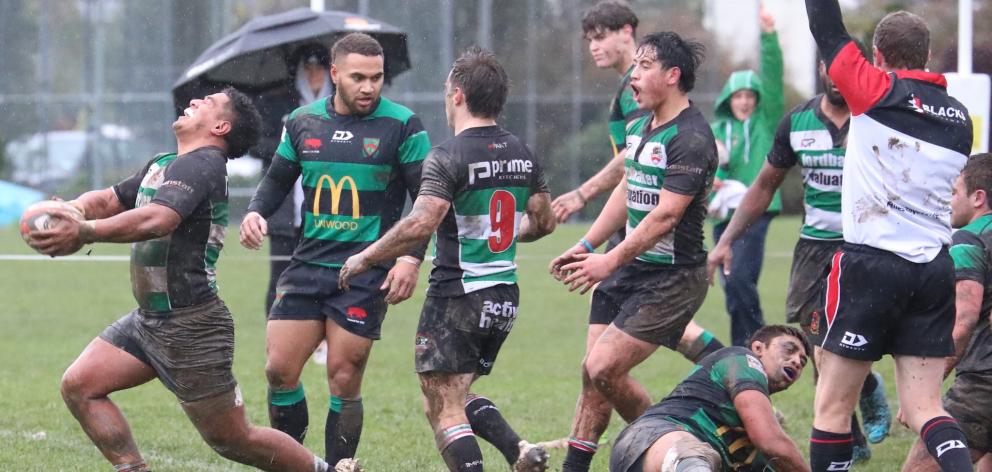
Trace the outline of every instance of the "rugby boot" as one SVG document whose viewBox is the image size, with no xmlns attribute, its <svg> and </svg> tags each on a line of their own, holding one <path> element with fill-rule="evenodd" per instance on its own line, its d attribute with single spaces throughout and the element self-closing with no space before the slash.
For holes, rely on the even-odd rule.
<svg viewBox="0 0 992 472">
<path fill-rule="evenodd" d="M 889 434 L 892 416 L 885 393 L 884 385 L 882 376 L 878 373 L 873 371 L 871 374 L 877 380 L 877 386 L 872 392 L 865 394 L 863 392 L 859 400 L 859 405 L 863 418 L 863 425 L 868 441 L 873 444 L 880 443 Z"/>
<path fill-rule="evenodd" d="M 513 472 L 545 472 L 548 468 L 549 454 L 541 446 L 522 440 L 518 445 L 520 450 L 519 457 L 513 465 Z"/>
</svg>

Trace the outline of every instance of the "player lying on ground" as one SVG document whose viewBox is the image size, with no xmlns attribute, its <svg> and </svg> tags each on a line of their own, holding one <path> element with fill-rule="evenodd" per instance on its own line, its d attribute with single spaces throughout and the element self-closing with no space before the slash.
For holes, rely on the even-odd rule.
<svg viewBox="0 0 992 472">
<path fill-rule="evenodd" d="M 956 284 L 956 321 L 953 333 L 956 355 L 948 358 L 945 370 L 945 377 L 954 369 L 956 374 L 953 384 L 943 397 L 944 408 L 960 423 L 968 442 L 972 460 L 981 472 L 992 472 L 992 361 L 992 331 L 990 327 L 990 314 L 992 310 L 992 205 L 992 154 L 985 153 L 971 157 L 955 183 L 951 201 L 951 224 L 956 228 L 950 253 L 954 261 Z M 906 472 L 927 472 L 941 470 L 921 440 L 917 440 L 908 454 L 902 470 Z"/>
<path fill-rule="evenodd" d="M 65 222 L 50 230 L 33 232 L 30 245 L 45 254 L 64 255 L 77 251 L 83 244 L 95 242 L 131 243 L 131 286 L 139 307 L 114 323 L 90 343 L 65 373 L 60 387 L 65 402 L 91 440 L 118 472 L 149 471 L 136 445 L 127 421 L 108 395 L 158 378 L 181 401 L 181 407 L 207 443 L 223 457 L 265 470 L 310 472 L 327 470 L 327 464 L 280 431 L 252 425 L 246 420 L 241 394 L 233 377 L 234 327 L 230 312 L 217 294 L 215 272 L 228 221 L 226 159 L 239 157 L 258 139 L 260 118 L 248 98 L 232 88 L 194 101 L 173 124 L 178 152 L 158 155 L 133 176 L 108 189 L 88 192 L 71 202 L 87 219 L 78 223 L 68 211 L 60 215 Z"/>
<path fill-rule="evenodd" d="M 517 242 L 532 242 L 554 231 L 555 223 L 543 170 L 520 140 L 496 124 L 507 98 L 509 83 L 505 72 L 491 52 L 473 47 L 456 60 L 445 83 L 445 112 L 455 137 L 432 149 L 424 164 L 420 193 L 409 215 L 372 246 L 349 258 L 341 269 L 339 287 L 346 288 L 369 267 L 402 254 L 437 231 L 436 256 L 415 342 L 415 362 L 425 400 L 425 407 L 440 453 L 451 471 L 482 471 L 483 458 L 475 436 L 479 436 L 496 446 L 515 471 L 544 471 L 547 467 L 547 452 L 524 441 L 510 427 L 490 400 L 469 392 L 475 380 L 490 373 L 498 353 L 516 320 L 519 303 L 515 258 Z"/>
<path fill-rule="evenodd" d="M 782 429 L 774 414 L 769 395 L 785 390 L 798 381 L 810 353 L 810 344 L 800 331 L 790 326 L 771 325 L 760 329 L 752 337 L 749 349 L 738 347 L 726 347 L 708 356 L 665 398 L 653 406 L 620 433 L 611 453 L 610 468 L 611 472 L 702 472 L 732 470 L 765 470 L 769 467 L 777 472 L 808 471 L 809 467 L 794 443 Z"/>
</svg>

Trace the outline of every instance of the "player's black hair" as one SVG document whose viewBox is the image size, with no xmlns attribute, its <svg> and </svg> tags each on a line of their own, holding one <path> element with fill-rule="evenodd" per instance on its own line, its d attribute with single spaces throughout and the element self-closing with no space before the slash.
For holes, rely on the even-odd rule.
<svg viewBox="0 0 992 472">
<path fill-rule="evenodd" d="M 222 91 L 229 99 L 227 106 L 228 117 L 231 124 L 231 129 L 223 138 L 227 146 L 227 158 L 232 159 L 241 157 L 252 147 L 257 143 L 261 134 L 261 117 L 251 99 L 245 94 L 232 87 L 227 87 Z"/>
<path fill-rule="evenodd" d="M 583 36 L 587 38 L 601 34 L 607 31 L 614 32 L 619 30 L 626 25 L 630 25 L 635 34 L 638 23 L 638 19 L 636 15 L 625 2 L 614 0 L 606 0 L 598 3 L 594 6 L 585 11 L 581 21 Z"/>
<path fill-rule="evenodd" d="M 331 50 L 331 59 L 332 63 L 336 63 L 338 59 L 352 53 L 356 53 L 365 56 L 383 56 L 383 51 L 379 42 L 371 36 L 363 33 L 351 33 L 341 38 L 336 41 Z"/>
<path fill-rule="evenodd" d="M 476 117 L 497 119 L 501 113 L 506 101 L 509 89 L 509 79 L 504 69 L 491 51 L 474 45 L 468 49 L 455 61 L 449 76 L 450 85 L 452 89 L 456 87 L 462 90 L 466 98 L 466 102 L 469 112 Z"/>
<path fill-rule="evenodd" d="M 747 344 L 748 348 L 754 341 L 759 341 L 767 345 L 775 338 L 784 335 L 793 336 L 800 340 L 806 352 L 807 358 L 813 355 L 811 343 L 802 331 L 794 327 L 785 325 L 766 325 L 755 332 L 750 338 Z"/>
<path fill-rule="evenodd" d="M 874 32 L 873 43 L 885 58 L 887 64 L 893 68 L 916 69 L 925 69 L 930 53 L 930 32 L 924 20 L 917 15 L 906 11 L 897 11 L 887 14 L 878 24 Z"/>
<path fill-rule="evenodd" d="M 965 187 L 969 195 L 976 191 L 981 190 L 985 192 L 987 201 L 992 200 L 992 154 L 988 153 L 980 153 L 970 157 L 962 170 L 961 175 L 964 181 Z"/>
<path fill-rule="evenodd" d="M 676 67 L 680 69 L 679 89 L 683 92 L 688 93 L 694 88 L 696 77 L 696 70 L 704 59 L 705 45 L 690 39 L 684 39 L 675 32 L 656 32 L 646 36 L 640 41 L 638 49 L 649 47 L 653 49 L 657 59 L 665 69 Z"/>
</svg>

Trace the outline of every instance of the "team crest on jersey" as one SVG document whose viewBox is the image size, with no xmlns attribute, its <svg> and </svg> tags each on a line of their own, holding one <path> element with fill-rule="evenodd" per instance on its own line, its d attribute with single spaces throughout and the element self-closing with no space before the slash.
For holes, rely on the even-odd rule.
<svg viewBox="0 0 992 472">
<path fill-rule="evenodd" d="M 820 317 L 818 311 L 813 311 L 811 315 L 811 319 L 809 329 L 812 334 L 817 335 L 819 334 L 819 319 Z"/>
<path fill-rule="evenodd" d="M 380 140 L 379 138 L 363 138 L 363 149 L 367 157 L 373 157 L 377 152 L 379 148 Z"/>
<path fill-rule="evenodd" d="M 763 365 L 759 359 L 751 355 L 745 355 L 747 362 L 748 366 L 762 373 L 767 379 L 767 376 L 764 371 Z"/>
</svg>

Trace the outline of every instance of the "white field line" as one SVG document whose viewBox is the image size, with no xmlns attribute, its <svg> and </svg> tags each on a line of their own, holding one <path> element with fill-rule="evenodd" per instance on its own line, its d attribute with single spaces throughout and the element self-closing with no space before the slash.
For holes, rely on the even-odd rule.
<svg viewBox="0 0 992 472">
<path fill-rule="evenodd" d="M 0 254 L 0 261 L 37 261 L 60 262 L 128 262 L 131 256 L 123 255 L 77 255 L 65 256 L 54 258 L 42 255 Z M 275 258 L 260 256 L 222 256 L 221 261 L 233 260 L 238 261 L 273 260 L 289 260 L 289 257 L 279 257 Z M 521 255 L 516 257 L 517 260 L 527 261 L 540 260 L 550 261 L 560 254 L 542 254 L 540 255 Z M 765 257 L 776 258 L 792 258 L 792 251 L 767 251 Z M 432 259 L 429 255 L 426 259 L 430 260 Z"/>
<path fill-rule="evenodd" d="M 99 454 L 95 446 L 87 440 L 76 440 L 61 436 L 49 435 L 42 439 L 34 439 L 35 432 L 4 429 L 0 429 L 0 438 L 11 439 L 19 439 L 25 442 L 38 442 L 40 447 L 50 450 L 57 449 L 61 452 L 71 451 L 76 453 L 88 455 L 93 454 Z M 217 464 L 195 459 L 179 459 L 159 453 L 151 449 L 141 450 L 142 456 L 153 469 L 174 470 L 181 468 L 189 470 L 217 470 Z M 224 470 L 239 470 L 232 465 Z"/>
</svg>

